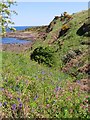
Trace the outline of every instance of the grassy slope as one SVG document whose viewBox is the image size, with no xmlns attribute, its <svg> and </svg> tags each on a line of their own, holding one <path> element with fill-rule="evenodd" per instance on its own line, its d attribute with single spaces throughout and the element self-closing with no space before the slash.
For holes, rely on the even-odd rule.
<svg viewBox="0 0 90 120">
<path fill-rule="evenodd" d="M 2 87 L 4 87 L 2 100 L 3 108 L 2 116 L 6 116 L 11 117 L 9 116 L 17 117 L 15 116 L 20 117 L 21 115 L 24 117 L 42 117 L 46 118 L 55 117 L 59 118 L 76 117 L 87 117 L 87 109 L 81 108 L 86 106 L 86 102 L 84 106 L 83 101 L 85 100 L 85 96 L 87 96 L 87 93 L 83 93 L 79 90 L 77 90 L 78 85 L 74 85 L 73 82 L 76 78 L 72 77 L 69 73 L 71 71 L 76 72 L 78 67 L 72 67 L 68 73 L 64 73 L 60 70 L 66 65 L 63 64 L 62 59 L 63 56 L 69 52 L 67 51 L 73 50 L 78 48 L 82 51 L 84 52 L 87 50 L 87 46 L 83 46 L 79 43 L 82 41 L 87 40 L 87 37 L 81 37 L 77 35 L 76 36 L 76 32 L 86 19 L 88 14 L 86 10 L 83 12 L 77 13 L 73 15 L 73 19 L 69 22 L 71 26 L 71 27 L 67 33 L 67 35 L 60 38 L 52 44 L 48 44 L 48 42 L 53 41 L 53 36 L 57 34 L 59 31 L 62 25 L 59 20 L 57 20 L 55 26 L 53 26 L 53 30 L 48 34 L 47 33 L 47 37 L 45 41 L 40 40 L 36 41 L 33 47 L 32 51 L 28 51 L 21 53 L 15 54 L 17 53 L 5 52 L 1 52 L 3 53 L 2 74 L 3 79 L 2 82 Z M 49 68 L 46 66 L 30 60 L 30 54 L 35 48 L 39 46 L 41 46 L 45 47 L 49 45 L 52 49 L 57 50 L 59 47 L 58 41 L 63 41 L 62 49 L 59 49 L 55 54 L 56 59 L 57 63 L 55 67 L 51 68 Z M 13 110 L 12 111 L 13 104 L 17 104 L 17 108 L 15 108 L 14 115 L 12 114 Z M 83 62 L 82 67 L 84 64 L 87 60 L 87 56 L 86 56 L 81 59 Z M 18 96 L 23 106 L 23 107 L 19 108 L 19 103 L 17 100 Z M 76 77 L 79 79 L 85 77 L 84 75 L 80 76 L 80 75 Z M 19 113 L 17 113 L 18 108 L 19 109 Z M 60 93 L 60 89 L 61 87 L 61 91 Z"/>
</svg>

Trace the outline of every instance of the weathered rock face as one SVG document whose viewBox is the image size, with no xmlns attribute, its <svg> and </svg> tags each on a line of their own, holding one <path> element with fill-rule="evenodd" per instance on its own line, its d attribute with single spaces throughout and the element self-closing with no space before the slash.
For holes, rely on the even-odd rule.
<svg viewBox="0 0 90 120">
<path fill-rule="evenodd" d="M 70 28 L 70 26 L 66 24 L 64 24 L 61 29 L 59 33 L 58 37 L 59 39 L 62 35 L 66 35 L 65 34 Z"/>
<path fill-rule="evenodd" d="M 69 29 L 69 28 L 64 30 L 60 30 L 58 38 L 59 38 L 63 35 L 65 35 L 65 34 Z"/>
<path fill-rule="evenodd" d="M 54 25 L 55 25 L 57 20 L 60 19 L 60 16 L 55 16 L 54 18 L 48 26 L 46 30 L 47 33 L 51 32 L 53 29 Z"/>
<path fill-rule="evenodd" d="M 89 34 L 90 37 L 90 23 L 85 23 L 77 30 L 77 34 L 80 36 L 84 35 L 87 31 Z"/>
<path fill-rule="evenodd" d="M 50 23 L 46 30 L 46 33 L 48 33 L 53 30 L 52 23 Z"/>
<path fill-rule="evenodd" d="M 81 79 L 79 82 L 78 80 L 76 81 L 77 85 L 79 85 L 81 90 L 84 91 L 90 92 L 88 91 L 90 91 L 89 82 L 90 80 L 88 79 Z"/>
<path fill-rule="evenodd" d="M 55 16 L 54 20 L 60 19 L 60 16 Z"/>
<path fill-rule="evenodd" d="M 78 72 L 87 73 L 89 76 L 90 74 L 90 64 L 85 64 L 84 66 L 78 69 Z"/>
</svg>

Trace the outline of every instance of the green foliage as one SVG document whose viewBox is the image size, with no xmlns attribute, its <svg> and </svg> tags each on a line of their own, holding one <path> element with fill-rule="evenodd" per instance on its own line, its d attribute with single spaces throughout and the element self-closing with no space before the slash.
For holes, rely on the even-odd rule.
<svg viewBox="0 0 90 120">
<path fill-rule="evenodd" d="M 40 64 L 41 63 L 43 63 L 49 66 L 49 67 L 53 66 L 55 62 L 54 59 L 54 55 L 52 54 L 54 54 L 52 50 L 48 47 L 42 48 L 44 47 L 39 47 L 35 49 L 31 55 L 31 59 L 34 60 Z"/>
<path fill-rule="evenodd" d="M 0 25 L 2 30 L 2 34 L 6 33 L 6 28 L 8 28 L 8 24 L 14 24 L 14 22 L 12 22 L 11 17 L 12 14 L 17 14 L 14 10 L 10 10 L 11 5 L 15 5 L 13 4 L 17 3 L 9 0 L 7 0 L 7 2 L 2 1 L 1 3 L 0 1 Z M 15 30 L 15 29 L 14 28 L 14 30 Z"/>
</svg>

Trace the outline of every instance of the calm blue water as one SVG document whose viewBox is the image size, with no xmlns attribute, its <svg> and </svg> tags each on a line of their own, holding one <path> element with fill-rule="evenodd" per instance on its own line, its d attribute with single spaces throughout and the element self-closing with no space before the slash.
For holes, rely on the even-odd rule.
<svg viewBox="0 0 90 120">
<path fill-rule="evenodd" d="M 27 28 L 30 28 L 32 26 L 15 26 L 13 27 L 17 30 L 23 30 Z M 10 32 L 10 29 L 8 29 L 6 30 Z"/>
<path fill-rule="evenodd" d="M 0 41 L 1 42 L 3 43 L 1 44 L 21 44 L 24 43 L 22 44 L 27 43 L 32 41 L 23 40 L 19 39 L 21 40 L 14 38 L 2 38 L 2 41 Z M 16 30 L 23 30 L 29 27 L 32 27 L 30 26 L 16 26 L 13 28 L 16 28 Z M 10 30 L 8 29 L 6 30 L 10 32 Z"/>
<path fill-rule="evenodd" d="M 2 44 L 22 44 L 27 43 L 32 41 L 23 40 L 20 40 L 15 38 L 2 38 Z"/>
</svg>

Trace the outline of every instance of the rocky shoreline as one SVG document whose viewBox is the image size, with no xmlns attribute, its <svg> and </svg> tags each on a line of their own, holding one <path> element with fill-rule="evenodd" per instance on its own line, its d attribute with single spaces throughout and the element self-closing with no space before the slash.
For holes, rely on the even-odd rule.
<svg viewBox="0 0 90 120">
<path fill-rule="evenodd" d="M 31 49 L 33 44 L 38 37 L 38 34 L 30 31 L 29 32 L 27 31 L 17 31 L 15 32 L 7 32 L 5 36 L 7 38 L 15 38 L 23 40 L 28 40 L 29 41 L 30 39 L 30 42 L 26 43 L 24 43 L 20 44 L 22 43 L 18 44 L 4 44 L 0 45 L 1 47 L 2 45 L 2 51 L 6 51 L 17 52 L 23 52 L 27 50 Z"/>
<path fill-rule="evenodd" d="M 15 52 L 19 53 L 17 52 L 24 52 L 28 50 L 31 50 L 32 48 L 32 43 L 30 42 L 31 43 L 18 44 L 4 44 L 0 45 L 2 47 L 0 47 L 2 50 L 3 51 Z"/>
<path fill-rule="evenodd" d="M 2 50 L 5 51 L 14 51 L 12 52 L 16 51 L 14 52 L 18 51 L 16 52 L 21 52 L 32 48 L 33 45 L 36 40 L 43 40 L 44 41 L 46 39 L 47 35 L 46 28 L 47 30 L 48 26 L 40 26 L 36 27 L 30 28 L 23 30 L 21 30 L 13 32 L 7 32 L 4 37 L 9 38 L 15 38 L 21 40 L 19 39 L 23 40 L 27 40 L 31 42 L 20 44 L 2 44 Z"/>
<path fill-rule="evenodd" d="M 10 38 L 15 38 L 25 40 L 32 40 L 32 41 L 36 40 L 37 36 L 36 33 L 26 32 L 21 31 L 18 31 L 14 32 L 7 32 L 5 36 L 5 37 Z"/>
</svg>

